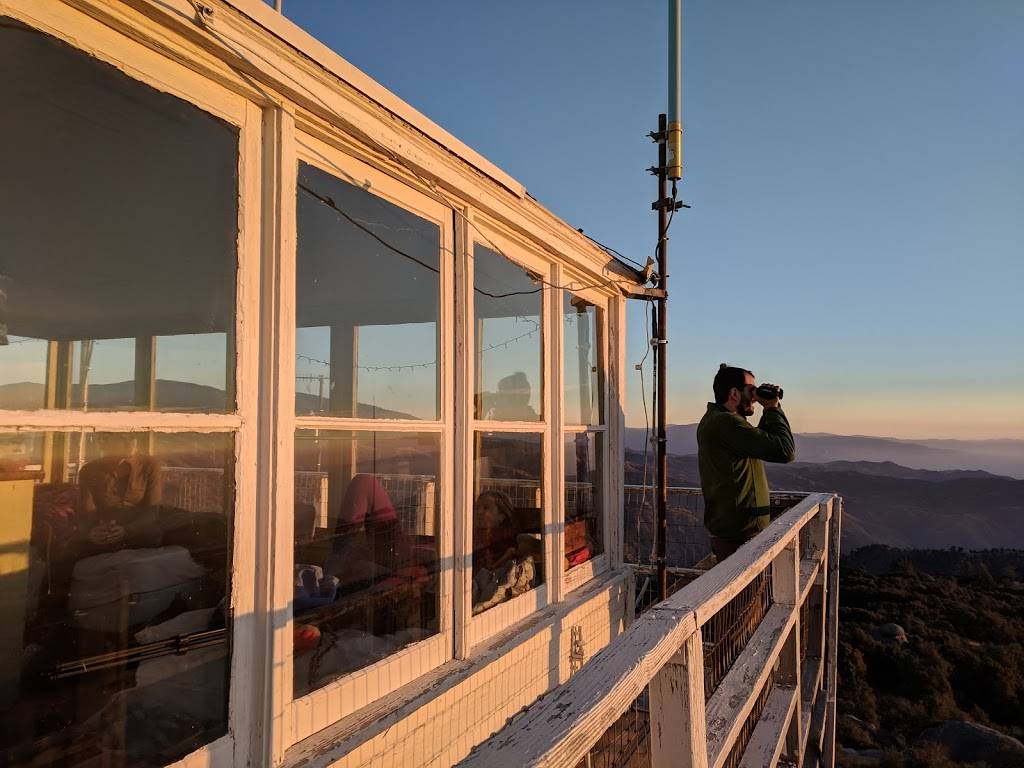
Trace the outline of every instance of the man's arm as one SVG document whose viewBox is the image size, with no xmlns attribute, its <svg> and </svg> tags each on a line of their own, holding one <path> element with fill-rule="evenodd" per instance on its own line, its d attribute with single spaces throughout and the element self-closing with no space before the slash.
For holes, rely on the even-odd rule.
<svg viewBox="0 0 1024 768">
<path fill-rule="evenodd" d="M 789 463 L 795 459 L 795 441 L 785 414 L 778 408 L 766 408 L 757 427 L 751 425 L 741 418 L 728 419 L 724 428 L 724 443 L 738 455 L 745 458 L 755 458 L 774 463 Z"/>
</svg>

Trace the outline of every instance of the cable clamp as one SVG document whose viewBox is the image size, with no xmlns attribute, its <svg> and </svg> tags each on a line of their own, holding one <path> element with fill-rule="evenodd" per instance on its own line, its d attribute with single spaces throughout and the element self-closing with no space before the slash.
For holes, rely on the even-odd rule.
<svg viewBox="0 0 1024 768">
<path fill-rule="evenodd" d="M 673 211 L 677 211 L 683 208 L 691 209 L 690 205 L 670 197 L 667 197 L 651 203 L 652 210 L 668 209 Z"/>
<path fill-rule="evenodd" d="M 196 0 L 188 0 L 196 12 L 193 21 L 196 25 L 205 29 L 213 24 L 214 18 L 214 8 Z"/>
</svg>

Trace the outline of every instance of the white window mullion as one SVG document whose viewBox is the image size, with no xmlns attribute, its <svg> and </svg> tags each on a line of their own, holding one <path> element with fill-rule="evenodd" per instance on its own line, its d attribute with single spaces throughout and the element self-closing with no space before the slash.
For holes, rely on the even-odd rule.
<svg viewBox="0 0 1024 768">
<path fill-rule="evenodd" d="M 239 514 L 237 510 L 249 510 L 257 507 L 259 398 L 261 250 L 260 216 L 257 208 L 242 203 L 239 208 L 238 267 L 236 286 L 235 341 L 235 363 L 230 372 L 234 379 L 238 413 L 243 424 L 235 439 L 235 481 L 233 534 L 230 590 L 231 660 L 229 706 L 230 710 L 229 733 L 248 734 L 257 730 L 263 715 L 258 706 L 253 681 L 263 676 L 252 674 L 254 658 L 267 658 L 256 653 L 256 629 L 251 619 L 256 609 L 256 591 L 252 574 L 259 572 L 257 556 L 258 522 L 253 515 Z M 239 197 L 241 201 L 260 199 L 262 172 L 262 112 L 256 105 L 250 104 L 240 134 Z M 235 745 L 235 754 L 241 763 L 249 763 L 253 745 L 247 737 L 240 737 Z"/>
<path fill-rule="evenodd" d="M 552 288 L 545 292 L 548 296 L 549 308 L 547 313 L 550 342 L 547 357 L 548 407 L 547 411 L 550 428 L 550 436 L 547 453 L 551 456 L 546 468 L 547 483 L 550 493 L 546 517 L 545 529 L 550 532 L 545 538 L 550 544 L 550 554 L 547 560 L 551 575 L 549 593 L 549 602 L 560 602 L 566 593 L 564 558 L 565 523 L 564 458 L 564 349 L 565 345 L 563 311 L 564 294 L 562 290 Z M 564 272 L 560 265 L 554 265 L 552 271 L 552 282 L 556 285 L 563 284 Z"/>
<path fill-rule="evenodd" d="M 294 386 L 295 218 L 295 179 L 297 164 L 293 115 L 281 109 L 266 110 L 263 209 L 262 357 L 260 364 L 260 433 L 257 560 L 256 576 L 257 592 L 255 619 L 257 656 L 265 662 L 256 672 L 261 682 L 254 694 L 264 726 L 254 731 L 253 764 L 279 764 L 293 740 L 291 727 L 292 661 L 291 604 L 292 599 Z"/>
<path fill-rule="evenodd" d="M 309 429 L 376 432 L 381 431 L 406 433 L 413 432 L 417 433 L 426 432 L 438 433 L 446 430 L 446 423 L 442 421 L 425 421 L 369 419 L 356 419 L 352 418 L 311 415 L 294 416 L 293 422 L 295 429 Z"/>
<path fill-rule="evenodd" d="M 624 413 L 621 408 L 611 409 L 610 403 L 621 403 L 625 392 L 625 342 L 626 324 L 625 320 L 626 302 L 624 298 L 615 298 L 608 301 L 606 338 L 607 364 L 605 380 L 606 394 L 605 399 L 606 405 L 605 422 L 607 426 L 606 438 L 605 503 L 606 544 L 610 567 L 614 569 L 621 567 L 623 562 L 624 500 Z"/>
<path fill-rule="evenodd" d="M 474 422 L 475 330 L 473 292 L 474 279 L 472 251 L 474 241 L 471 232 L 473 212 L 467 209 L 464 215 L 456 218 L 459 223 L 456 246 L 455 304 L 454 347 L 455 378 L 454 405 L 454 497 L 453 518 L 454 588 L 454 656 L 461 659 L 468 658 L 472 648 L 470 629 L 472 618 L 472 542 L 474 454 Z"/>
<path fill-rule="evenodd" d="M 439 388 L 440 406 L 440 418 L 442 423 L 440 469 L 441 494 L 438 501 L 440 508 L 437 534 L 439 538 L 438 559 L 441 571 L 439 605 L 439 633 L 444 639 L 445 659 L 452 658 L 455 650 L 456 624 L 453 606 L 456 597 L 462 593 L 456 586 L 456 504 L 455 455 L 459 448 L 455 427 L 456 419 L 462 419 L 457 398 L 462 388 L 457 386 L 458 308 L 453 300 L 460 284 L 456 274 L 458 267 L 457 246 L 464 240 L 458 226 L 459 217 L 453 213 L 451 225 L 443 228 L 440 285 L 440 312 L 437 357 L 440 374 Z"/>
<path fill-rule="evenodd" d="M 0 410 L 0 432 L 60 430 L 93 431 L 146 431 L 151 430 L 171 432 L 225 432 L 238 430 L 242 423 L 242 417 L 238 414 L 183 413 L 150 411 L 105 411 L 39 410 L 28 411 Z"/>
</svg>

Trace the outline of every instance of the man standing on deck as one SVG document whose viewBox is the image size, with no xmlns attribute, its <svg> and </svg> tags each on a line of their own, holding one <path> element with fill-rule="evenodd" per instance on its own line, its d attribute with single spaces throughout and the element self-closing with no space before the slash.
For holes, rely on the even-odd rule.
<svg viewBox="0 0 1024 768">
<path fill-rule="evenodd" d="M 778 396 L 767 398 L 758 394 L 755 378 L 751 371 L 722 363 L 712 385 L 716 402 L 710 403 L 697 428 L 698 458 L 705 508 L 704 521 L 711 538 L 713 552 L 720 563 L 769 524 L 769 489 L 762 461 L 788 463 L 795 459 L 795 444 L 788 420 L 781 409 Z M 746 420 L 754 413 L 753 405 L 757 401 L 764 410 L 757 428 Z"/>
</svg>

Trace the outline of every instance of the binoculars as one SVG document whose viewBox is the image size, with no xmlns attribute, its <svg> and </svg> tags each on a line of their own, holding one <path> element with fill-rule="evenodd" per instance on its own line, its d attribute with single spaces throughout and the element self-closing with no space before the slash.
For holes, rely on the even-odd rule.
<svg viewBox="0 0 1024 768">
<path fill-rule="evenodd" d="M 783 388 L 777 385 L 764 383 L 760 385 L 755 389 L 758 396 L 764 399 L 772 399 L 776 398 L 780 400 L 783 398 Z"/>
</svg>

